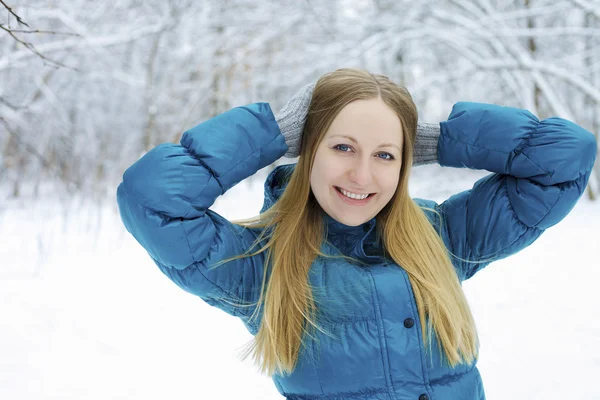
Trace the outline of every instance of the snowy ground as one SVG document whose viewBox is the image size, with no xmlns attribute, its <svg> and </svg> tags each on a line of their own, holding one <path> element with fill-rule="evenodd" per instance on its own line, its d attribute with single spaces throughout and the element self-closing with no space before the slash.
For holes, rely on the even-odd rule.
<svg viewBox="0 0 600 400">
<path fill-rule="evenodd" d="M 71 208 L 65 219 L 59 205 L 49 201 L 25 208 L 9 202 L 0 219 L 0 399 L 21 400 L 46 399 L 76 400 L 85 399 L 195 399 L 281 399 L 270 379 L 259 375 L 250 361 L 238 361 L 240 350 L 251 338 L 242 323 L 177 288 L 163 276 L 121 224 L 114 203 L 93 212 L 83 206 Z M 600 205 L 582 199 L 565 221 L 545 233 L 534 245 L 509 259 L 492 264 L 464 285 L 477 321 L 482 342 L 479 366 L 489 399 L 600 399 L 600 321 L 598 317 L 600 268 Z M 454 170 L 436 183 L 429 178 L 437 175 L 437 165 L 415 171 L 412 196 L 442 200 L 451 192 L 466 189 L 474 182 L 472 171 Z M 262 184 L 251 186 L 243 182 L 218 201 L 214 209 L 231 219 L 254 215 L 262 204 Z"/>
</svg>

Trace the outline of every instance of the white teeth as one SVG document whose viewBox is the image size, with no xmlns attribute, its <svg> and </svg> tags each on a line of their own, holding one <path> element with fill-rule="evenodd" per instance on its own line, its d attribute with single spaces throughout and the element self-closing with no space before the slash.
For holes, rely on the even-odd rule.
<svg viewBox="0 0 600 400">
<path fill-rule="evenodd" d="M 340 191 L 346 196 L 350 198 L 355 199 L 361 200 L 367 198 L 368 196 L 368 194 L 361 195 L 352 193 L 340 188 Z"/>
</svg>

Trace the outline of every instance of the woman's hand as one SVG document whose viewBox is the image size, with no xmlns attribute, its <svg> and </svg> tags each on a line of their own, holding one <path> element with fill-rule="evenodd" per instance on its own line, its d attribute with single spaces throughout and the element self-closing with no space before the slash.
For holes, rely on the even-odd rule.
<svg viewBox="0 0 600 400">
<path fill-rule="evenodd" d="M 275 116 L 276 121 L 278 124 L 288 146 L 288 150 L 285 154 L 286 157 L 294 158 L 299 156 L 304 126 L 306 121 L 311 100 L 315 84 L 308 84 L 299 90 L 290 100 Z"/>
</svg>

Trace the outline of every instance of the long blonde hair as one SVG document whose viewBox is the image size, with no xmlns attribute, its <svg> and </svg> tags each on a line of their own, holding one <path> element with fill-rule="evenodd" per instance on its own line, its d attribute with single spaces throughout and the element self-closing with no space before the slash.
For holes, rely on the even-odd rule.
<svg viewBox="0 0 600 400">
<path fill-rule="evenodd" d="M 391 200 L 376 217 L 378 233 L 387 256 L 407 272 L 415 297 L 421 323 L 423 338 L 427 348 L 433 330 L 450 366 L 471 362 L 477 357 L 478 341 L 475 323 L 447 249 L 423 211 L 410 197 L 408 191 L 418 116 L 417 109 L 407 89 L 390 81 L 387 77 L 356 69 L 341 69 L 322 76 L 315 86 L 302 139 L 301 154 L 285 190 L 277 202 L 268 210 L 256 217 L 234 223 L 250 228 L 261 229 L 255 244 L 243 254 L 223 262 L 266 252 L 264 272 L 260 293 L 252 318 L 262 314 L 259 329 L 246 355 L 252 354 L 262 373 L 291 373 L 296 365 L 305 334 L 310 334 L 309 327 L 320 329 L 315 319 L 317 309 L 309 281 L 309 271 L 316 256 L 326 256 L 319 251 L 324 237 L 321 209 L 310 189 L 311 171 L 317 148 L 334 119 L 344 106 L 355 100 L 380 98 L 398 114 L 404 134 L 402 165 L 397 189 Z"/>
</svg>

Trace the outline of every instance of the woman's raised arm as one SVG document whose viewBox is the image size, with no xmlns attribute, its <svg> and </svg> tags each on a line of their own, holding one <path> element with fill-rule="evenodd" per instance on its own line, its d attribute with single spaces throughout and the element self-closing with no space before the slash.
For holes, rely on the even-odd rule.
<svg viewBox="0 0 600 400">
<path fill-rule="evenodd" d="M 489 104 L 461 102 L 454 105 L 448 120 L 440 123 L 441 133 L 437 147 L 440 166 L 463 167 L 487 170 L 494 173 L 477 181 L 472 189 L 454 195 L 440 205 L 433 202 L 420 200 L 420 205 L 437 209 L 441 215 L 443 236 L 449 249 L 457 256 L 472 261 L 503 258 L 519 251 L 532 243 L 548 228 L 558 223 L 570 212 L 585 190 L 596 158 L 597 144 L 594 135 L 572 122 L 561 118 L 549 118 L 541 121 L 529 111 Z M 453 258 L 461 279 L 468 279 L 489 263 L 462 262 Z M 437 222 L 437 216 L 430 214 Z"/>
<path fill-rule="evenodd" d="M 209 209 L 217 197 L 239 182 L 282 157 L 288 148 L 268 103 L 255 103 L 225 112 L 185 132 L 179 144 L 162 144 L 151 150 L 125 171 L 122 182 L 117 189 L 117 199 L 121 218 L 126 228 L 144 248 L 162 271 L 180 287 L 233 315 L 246 313 L 221 299 L 239 298 L 245 301 L 255 301 L 251 293 L 261 283 L 264 259 L 262 255 L 236 260 L 209 270 L 210 264 L 244 253 L 255 240 L 258 232 L 237 226 Z"/>
</svg>

